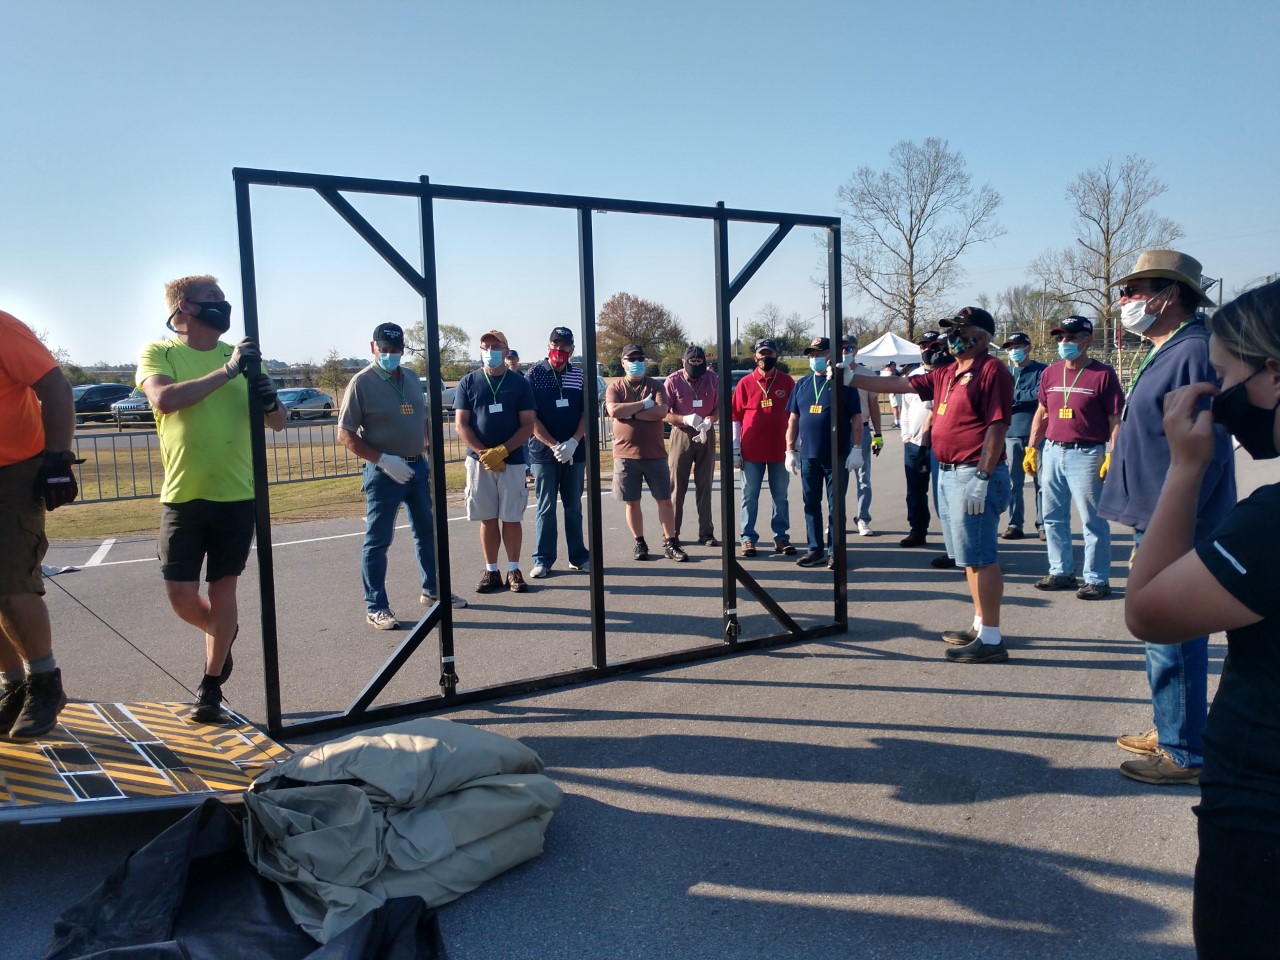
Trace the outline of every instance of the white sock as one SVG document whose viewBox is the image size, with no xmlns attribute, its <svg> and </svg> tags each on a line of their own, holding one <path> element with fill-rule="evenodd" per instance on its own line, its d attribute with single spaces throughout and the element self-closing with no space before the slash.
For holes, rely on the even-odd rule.
<svg viewBox="0 0 1280 960">
<path fill-rule="evenodd" d="M 979 632 L 983 625 L 981 617 L 975 615 L 972 625 L 972 629 Z"/>
<path fill-rule="evenodd" d="M 508 569 L 510 573 L 519 569 L 519 561 L 510 561 Z"/>
<path fill-rule="evenodd" d="M 1001 643 L 1002 637 L 1000 628 L 986 625 L 982 625 L 979 629 L 978 634 L 979 641 L 984 644 L 997 645 Z"/>
<path fill-rule="evenodd" d="M 498 564 L 495 562 L 493 563 L 486 563 L 486 572 L 498 572 L 499 570 Z"/>
</svg>

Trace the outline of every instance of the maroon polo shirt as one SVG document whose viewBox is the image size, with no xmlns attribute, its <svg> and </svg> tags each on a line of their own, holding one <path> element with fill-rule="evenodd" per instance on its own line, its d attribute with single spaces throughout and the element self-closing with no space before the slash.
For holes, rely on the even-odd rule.
<svg viewBox="0 0 1280 960">
<path fill-rule="evenodd" d="M 1110 416 L 1120 416 L 1124 403 L 1123 390 L 1114 369 L 1098 360 L 1093 360 L 1077 371 L 1071 370 L 1064 359 L 1049 366 L 1041 375 L 1038 400 L 1045 409 L 1047 418 L 1046 438 L 1052 442 L 1106 444 L 1111 436 Z"/>
<path fill-rule="evenodd" d="M 922 399 L 933 402 L 933 418 L 931 426 L 932 448 L 940 462 L 950 464 L 973 463 L 979 461 L 987 428 L 991 423 L 1011 420 L 1013 400 L 1013 379 L 1005 365 L 989 354 L 981 354 L 966 370 L 960 371 L 956 363 L 909 377 L 910 382 Z M 1002 445 L 998 462 L 1005 462 L 1004 449 Z"/>
<path fill-rule="evenodd" d="M 732 418 L 742 423 L 741 452 L 744 460 L 756 463 L 779 463 L 785 460 L 785 440 L 789 417 L 786 405 L 795 386 L 795 380 L 785 372 L 776 369 L 767 375 L 756 369 L 741 379 L 735 388 L 732 399 Z"/>
</svg>

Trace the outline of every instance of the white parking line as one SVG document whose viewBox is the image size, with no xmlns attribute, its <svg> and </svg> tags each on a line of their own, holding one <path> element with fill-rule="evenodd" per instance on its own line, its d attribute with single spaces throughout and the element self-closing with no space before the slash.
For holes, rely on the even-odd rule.
<svg viewBox="0 0 1280 960">
<path fill-rule="evenodd" d="M 82 566 L 87 567 L 100 565 L 112 547 L 116 542 L 116 538 L 110 538 L 105 540 L 87 562 Z"/>
</svg>

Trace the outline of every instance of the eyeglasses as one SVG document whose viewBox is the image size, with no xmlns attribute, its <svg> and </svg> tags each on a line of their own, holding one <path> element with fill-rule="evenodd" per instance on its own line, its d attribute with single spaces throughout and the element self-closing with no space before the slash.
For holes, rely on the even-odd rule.
<svg viewBox="0 0 1280 960">
<path fill-rule="evenodd" d="M 1170 280 L 1147 280 L 1148 289 L 1139 289 L 1131 285 L 1124 285 L 1117 288 L 1120 298 L 1130 298 L 1140 296 L 1152 296 L 1171 286 L 1175 282 Z"/>
</svg>

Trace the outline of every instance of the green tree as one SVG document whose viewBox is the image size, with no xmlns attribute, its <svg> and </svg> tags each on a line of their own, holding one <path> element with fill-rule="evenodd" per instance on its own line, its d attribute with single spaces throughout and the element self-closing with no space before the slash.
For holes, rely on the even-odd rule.
<svg viewBox="0 0 1280 960">
<path fill-rule="evenodd" d="M 661 304 L 645 300 L 625 292 L 618 292 L 608 299 L 600 310 L 597 325 L 597 359 L 606 363 L 619 356 L 626 345 L 634 343 L 640 345 L 651 359 L 659 357 L 670 344 L 684 345 L 687 338 L 684 328 L 670 310 Z"/>
<path fill-rule="evenodd" d="M 314 377 L 314 381 L 319 387 L 332 395 L 336 402 L 340 403 L 346 386 L 350 378 L 336 349 L 331 349 L 325 360 Z"/>
<path fill-rule="evenodd" d="M 461 327 L 453 324 L 440 324 L 438 332 L 440 341 L 437 352 L 442 366 L 442 376 L 446 379 L 453 379 L 443 372 L 444 365 L 465 362 L 467 358 L 466 348 L 470 338 L 466 331 Z M 425 375 L 427 350 L 424 341 L 424 322 L 420 321 L 405 330 L 405 352 L 414 358 L 413 367 L 421 375 Z"/>
</svg>

